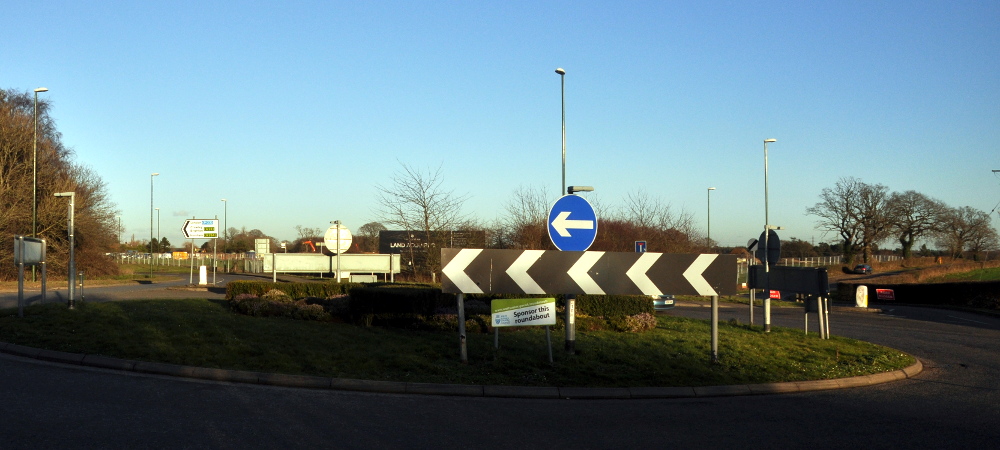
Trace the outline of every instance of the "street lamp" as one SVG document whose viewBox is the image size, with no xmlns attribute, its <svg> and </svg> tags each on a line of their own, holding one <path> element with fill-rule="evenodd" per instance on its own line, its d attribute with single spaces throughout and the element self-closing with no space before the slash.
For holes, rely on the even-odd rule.
<svg viewBox="0 0 1000 450">
<path fill-rule="evenodd" d="M 765 219 L 764 242 L 764 249 L 763 253 L 764 257 L 765 273 L 769 273 L 769 246 L 768 244 L 771 227 L 769 220 L 768 209 L 768 159 L 767 144 L 776 142 L 776 138 L 764 139 L 765 182 Z M 767 291 L 764 296 L 763 300 L 764 304 L 765 326 L 765 332 L 770 332 L 770 294 L 769 281 L 766 282 Z"/>
<path fill-rule="evenodd" d="M 54 194 L 55 197 L 69 197 L 68 214 L 68 225 L 69 251 L 68 274 L 68 305 L 69 309 L 74 309 L 75 283 L 75 262 L 74 249 L 75 245 L 74 230 L 75 192 L 63 192 Z"/>
<path fill-rule="evenodd" d="M 223 224 L 224 232 L 224 254 L 228 246 L 227 212 L 227 208 L 228 204 L 227 199 L 224 198 L 220 200 L 224 203 L 224 220 Z M 228 263 L 228 257 L 227 260 Z"/>
<path fill-rule="evenodd" d="M 152 260 L 153 252 L 153 192 L 153 181 L 154 177 L 159 175 L 159 173 L 151 173 L 151 201 L 150 205 L 151 209 L 150 224 L 150 271 L 149 278 L 152 279 L 153 277 L 153 258 Z"/>
<path fill-rule="evenodd" d="M 562 178 L 560 195 L 566 191 L 566 137 L 565 114 L 565 70 L 561 68 L 557 68 L 555 72 L 560 75 L 561 83 L 562 134 Z"/>
<path fill-rule="evenodd" d="M 34 126 L 33 149 L 33 192 L 32 215 L 32 237 L 37 238 L 37 113 L 38 93 L 49 91 L 44 87 L 34 88 L 34 101 L 33 118 Z M 32 269 L 32 281 L 35 282 L 35 267 L 33 264 Z"/>
<path fill-rule="evenodd" d="M 714 187 L 709 187 L 707 190 L 707 196 L 708 200 L 707 207 L 707 246 L 710 251 L 711 245 L 711 225 L 710 227 L 711 221 L 711 209 L 710 196 L 711 192 L 717 189 Z"/>
<path fill-rule="evenodd" d="M 156 214 L 156 247 L 159 252 L 162 252 L 162 248 L 159 247 L 161 241 L 160 228 L 160 208 L 155 208 Z"/>
</svg>

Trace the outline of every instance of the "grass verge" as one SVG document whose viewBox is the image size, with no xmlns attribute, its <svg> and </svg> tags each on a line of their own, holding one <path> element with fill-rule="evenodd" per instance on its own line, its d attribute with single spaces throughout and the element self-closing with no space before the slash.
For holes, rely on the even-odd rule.
<svg viewBox="0 0 1000 450">
<path fill-rule="evenodd" d="M 494 350 L 492 333 L 468 335 L 469 365 L 458 361 L 458 338 L 455 332 L 427 332 L 275 318 L 255 318 L 231 313 L 224 301 L 196 300 L 141 300 L 125 302 L 85 303 L 72 312 L 60 304 L 33 305 L 25 309 L 25 318 L 17 318 L 15 309 L 0 310 L 0 341 L 53 350 L 195 366 L 291 374 L 394 381 L 497 385 L 611 387 L 723 385 L 836 378 L 896 370 L 914 363 L 913 358 L 896 350 L 838 336 L 822 341 L 814 334 L 806 336 L 799 330 L 774 327 L 770 333 L 733 322 L 720 324 L 719 364 L 709 362 L 709 322 L 661 315 L 656 330 L 640 334 L 578 331 L 576 345 L 579 355 L 567 355 L 561 351 L 561 334 L 553 332 L 554 363 L 548 363 L 543 327 L 501 331 L 499 350 Z"/>
</svg>

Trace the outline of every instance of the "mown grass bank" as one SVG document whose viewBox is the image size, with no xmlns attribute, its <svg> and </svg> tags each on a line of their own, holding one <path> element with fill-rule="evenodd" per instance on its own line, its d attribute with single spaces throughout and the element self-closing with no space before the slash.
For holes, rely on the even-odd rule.
<svg viewBox="0 0 1000 450">
<path fill-rule="evenodd" d="M 195 299 L 86 303 L 71 311 L 59 303 L 26 307 L 25 318 L 18 318 L 14 309 L 0 310 L 0 341 L 47 349 L 195 366 L 291 374 L 396 381 L 499 385 L 617 387 L 718 385 L 837 378 L 895 370 L 913 364 L 913 358 L 896 350 L 842 337 L 826 340 L 791 329 L 775 328 L 769 333 L 731 322 L 720 324 L 719 364 L 709 362 L 709 322 L 659 315 L 657 328 L 646 333 L 577 332 L 577 356 L 563 353 L 561 335 L 553 331 L 554 363 L 549 364 L 543 327 L 503 331 L 500 336 L 500 350 L 493 350 L 493 334 L 468 335 L 469 364 L 462 364 L 458 357 L 458 338 L 455 332 L 430 332 L 273 318 L 256 318 L 231 313 L 225 302 Z"/>
</svg>

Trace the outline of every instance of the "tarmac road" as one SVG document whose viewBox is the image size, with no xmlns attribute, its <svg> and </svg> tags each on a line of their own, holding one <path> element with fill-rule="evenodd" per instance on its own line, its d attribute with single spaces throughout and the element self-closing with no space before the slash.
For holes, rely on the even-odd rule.
<svg viewBox="0 0 1000 450">
<path fill-rule="evenodd" d="M 144 375 L 60 365 L 0 354 L 0 430 L 5 448 L 373 448 L 529 448 L 552 447 L 603 448 L 917 448 L 994 447 L 1000 438 L 1000 361 L 997 350 L 1000 339 L 1000 320 L 952 311 L 897 307 L 885 314 L 834 311 L 831 315 L 831 332 L 899 348 L 921 358 L 926 371 L 908 380 L 868 387 L 794 394 L 664 400 L 551 400 L 425 396 L 326 391 L 234 384 Z M 802 328 L 800 309 L 775 309 L 773 324 Z M 694 303 L 674 309 L 671 314 L 708 318 L 708 309 Z M 746 306 L 722 308 L 721 319 L 746 318 Z"/>
</svg>

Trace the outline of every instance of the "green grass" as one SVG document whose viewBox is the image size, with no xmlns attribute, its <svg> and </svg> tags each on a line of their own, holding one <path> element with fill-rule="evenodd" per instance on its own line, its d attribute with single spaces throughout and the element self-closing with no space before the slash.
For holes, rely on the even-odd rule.
<svg viewBox="0 0 1000 450">
<path fill-rule="evenodd" d="M 460 364 L 458 338 L 456 332 L 424 332 L 336 323 L 294 321 L 286 318 L 256 318 L 230 313 L 225 302 L 204 300 L 139 300 L 126 302 L 84 303 L 71 311 L 60 304 L 34 305 L 26 308 L 24 319 L 16 317 L 16 310 L 0 310 L 0 341 L 54 350 L 196 366 L 279 373 L 394 381 L 536 386 L 691 386 L 792 381 L 843 377 L 894 370 L 913 364 L 913 358 L 896 350 L 845 338 L 819 339 L 815 333 L 805 337 L 801 330 L 774 328 L 771 333 L 735 323 L 720 323 L 719 364 L 709 362 L 709 322 L 661 315 L 656 330 L 639 334 L 579 331 L 577 335 L 577 355 L 566 355 L 562 350 L 562 332 L 552 331 L 555 363 L 548 363 L 544 329 L 540 327 L 500 332 L 500 350 L 493 350 L 493 334 L 468 335 L 469 364 Z"/>
<path fill-rule="evenodd" d="M 929 282 L 940 282 L 963 281 L 995 281 L 1000 280 L 1000 267 L 994 268 L 978 269 L 967 272 L 949 274 L 927 280 Z"/>
</svg>

